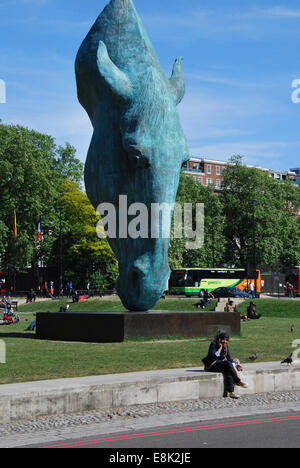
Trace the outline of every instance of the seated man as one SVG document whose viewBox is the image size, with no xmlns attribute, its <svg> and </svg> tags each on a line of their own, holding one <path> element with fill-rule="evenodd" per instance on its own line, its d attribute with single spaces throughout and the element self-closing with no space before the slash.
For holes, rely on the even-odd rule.
<svg viewBox="0 0 300 468">
<path fill-rule="evenodd" d="M 236 304 L 233 302 L 235 301 L 229 300 L 225 307 L 225 311 L 228 312 L 238 312 L 238 310 Z"/>
<path fill-rule="evenodd" d="M 248 319 L 259 319 L 261 316 L 261 314 L 257 314 L 256 311 L 256 305 L 251 301 L 247 309 L 247 315 Z"/>
<path fill-rule="evenodd" d="M 36 319 L 34 319 L 30 324 L 28 327 L 28 328 L 25 329 L 25 331 L 33 331 L 35 329 L 36 325 Z"/>
<path fill-rule="evenodd" d="M 208 306 L 211 302 L 212 299 L 214 299 L 214 297 L 212 293 L 211 293 L 207 290 L 205 290 L 203 294 L 203 297 L 195 306 L 199 308 L 201 307 L 203 309 Z"/>
<path fill-rule="evenodd" d="M 72 299 L 74 303 L 77 302 L 79 302 L 79 295 L 77 291 L 73 291 L 72 294 Z"/>
</svg>

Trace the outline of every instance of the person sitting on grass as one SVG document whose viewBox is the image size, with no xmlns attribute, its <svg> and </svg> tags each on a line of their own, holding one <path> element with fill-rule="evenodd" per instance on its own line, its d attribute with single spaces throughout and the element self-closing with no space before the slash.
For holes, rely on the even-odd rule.
<svg viewBox="0 0 300 468">
<path fill-rule="evenodd" d="M 13 309 L 10 304 L 7 304 L 7 307 L 4 312 L 3 316 L 3 320 L 5 323 L 6 324 L 14 324 L 19 322 L 19 318 L 18 316 L 14 314 Z"/>
<path fill-rule="evenodd" d="M 73 303 L 79 302 L 79 295 L 77 291 L 75 289 L 72 293 L 72 297 Z"/>
<path fill-rule="evenodd" d="M 259 319 L 261 316 L 261 314 L 257 314 L 256 311 L 256 305 L 251 301 L 247 309 L 247 318 L 250 319 Z"/>
<path fill-rule="evenodd" d="M 203 298 L 194 306 L 196 307 L 204 309 L 205 308 L 210 304 L 212 299 L 214 299 L 214 297 L 212 293 L 211 293 L 206 289 L 205 291 L 204 289 Z"/>
<path fill-rule="evenodd" d="M 26 331 L 34 331 L 34 330 L 36 326 L 36 320 L 35 318 L 25 330 Z"/>
<path fill-rule="evenodd" d="M 228 312 L 238 312 L 237 306 L 236 305 L 233 300 L 229 300 L 225 307 L 225 311 Z"/>
</svg>

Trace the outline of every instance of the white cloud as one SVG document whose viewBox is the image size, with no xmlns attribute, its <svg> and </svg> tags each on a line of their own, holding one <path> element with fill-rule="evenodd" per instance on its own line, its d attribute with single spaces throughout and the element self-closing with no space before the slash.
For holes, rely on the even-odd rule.
<svg viewBox="0 0 300 468">
<path fill-rule="evenodd" d="M 187 92 L 185 97 L 178 109 L 182 126 L 186 135 L 189 140 L 198 140 L 206 138 L 221 137 L 238 136 L 253 133 L 253 119 L 263 118 L 261 116 L 271 115 L 279 112 L 278 104 L 275 106 L 272 101 L 263 96 L 248 94 L 237 96 L 233 93 L 229 94 L 225 97 L 222 88 L 218 93 L 211 91 L 210 92 L 200 91 Z"/>
<path fill-rule="evenodd" d="M 266 82 L 253 82 L 241 79 L 237 79 L 220 76 L 213 76 L 208 74 L 200 73 L 202 74 L 192 73 L 187 73 L 184 75 L 188 78 L 198 81 L 206 83 L 216 84 L 234 87 L 241 88 L 248 88 L 257 89 L 275 87 L 275 83 L 270 83 L 270 81 Z"/>
<path fill-rule="evenodd" d="M 281 18 L 300 18 L 300 10 L 296 10 L 277 6 L 279 7 L 275 7 L 260 11 L 268 16 L 276 17 Z"/>
</svg>

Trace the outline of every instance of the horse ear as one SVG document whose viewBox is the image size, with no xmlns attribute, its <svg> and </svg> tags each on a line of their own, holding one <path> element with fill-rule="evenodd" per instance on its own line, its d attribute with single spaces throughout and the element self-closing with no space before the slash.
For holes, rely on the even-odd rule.
<svg viewBox="0 0 300 468">
<path fill-rule="evenodd" d="M 98 70 L 101 76 L 102 77 L 114 96 L 119 99 L 124 101 L 128 101 L 131 97 L 132 89 L 131 83 L 129 79 L 126 74 L 121 71 L 112 61 L 109 56 L 106 46 L 102 40 L 99 43 L 97 54 L 97 64 Z"/>
<path fill-rule="evenodd" d="M 185 92 L 185 81 L 183 73 L 182 64 L 183 59 L 184 58 L 180 57 L 175 61 L 173 68 L 172 75 L 169 81 L 171 86 L 171 89 L 173 93 L 175 98 L 176 104 L 177 105 L 180 103 L 184 96 Z"/>
</svg>

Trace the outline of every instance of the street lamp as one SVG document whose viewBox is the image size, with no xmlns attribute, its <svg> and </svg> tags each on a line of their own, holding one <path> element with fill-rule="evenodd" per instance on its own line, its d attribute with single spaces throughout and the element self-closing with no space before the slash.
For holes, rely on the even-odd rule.
<svg viewBox="0 0 300 468">
<path fill-rule="evenodd" d="M 65 201 L 61 202 L 60 201 L 58 205 L 59 217 L 59 283 L 60 291 L 64 290 L 63 289 L 64 269 L 64 264 L 63 243 L 63 209 L 66 208 L 71 208 L 71 205 Z"/>
<path fill-rule="evenodd" d="M 60 230 L 59 240 L 60 262 L 60 287 L 59 294 L 60 294 L 63 288 L 63 258 L 62 239 L 62 209 L 60 206 L 59 211 Z"/>
<path fill-rule="evenodd" d="M 256 270 L 256 262 L 257 264 L 256 255 L 256 246 L 255 219 L 255 207 L 259 200 L 253 199 L 249 202 L 252 206 L 252 231 L 253 251 L 253 266 L 255 274 L 255 298 L 257 295 L 257 289 Z"/>
</svg>

